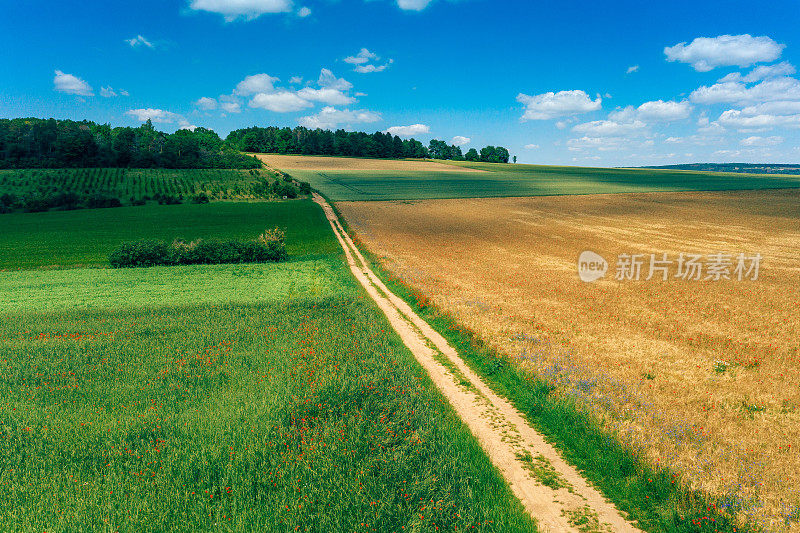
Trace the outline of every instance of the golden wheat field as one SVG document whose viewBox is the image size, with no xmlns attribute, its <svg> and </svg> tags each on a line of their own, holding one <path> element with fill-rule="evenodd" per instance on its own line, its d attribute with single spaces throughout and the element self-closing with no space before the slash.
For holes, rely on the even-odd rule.
<svg viewBox="0 0 800 533">
<path fill-rule="evenodd" d="M 800 339 L 800 191 L 677 193 L 395 202 L 344 202 L 337 204 L 356 235 L 397 275 L 521 365 L 553 380 L 561 393 L 575 397 L 655 463 L 673 468 L 692 484 L 741 509 L 739 518 L 775 529 L 797 530 L 800 507 Z M 650 253 L 676 261 L 680 254 L 700 254 L 709 268 L 708 255 L 722 252 L 732 254 L 731 280 L 677 280 L 675 264 L 664 282 L 660 272 L 647 281 Z M 579 280 L 576 260 L 587 249 L 609 260 L 609 272 L 603 280 L 589 284 Z M 619 254 L 647 254 L 640 281 L 614 279 Z M 737 279 L 734 270 L 738 253 L 762 255 L 758 279 Z"/>
<path fill-rule="evenodd" d="M 273 169 L 298 170 L 307 170 L 321 172 L 343 170 L 376 171 L 431 172 L 449 172 L 462 173 L 466 172 L 481 173 L 485 171 L 457 167 L 431 161 L 419 160 L 393 160 L 316 156 L 265 154 L 257 154 L 257 157 Z"/>
</svg>

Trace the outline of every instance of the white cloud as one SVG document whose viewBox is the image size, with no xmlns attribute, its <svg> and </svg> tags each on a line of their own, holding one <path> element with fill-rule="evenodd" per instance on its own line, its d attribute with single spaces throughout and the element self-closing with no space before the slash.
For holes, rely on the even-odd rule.
<svg viewBox="0 0 800 533">
<path fill-rule="evenodd" d="M 382 72 L 388 68 L 388 64 L 379 65 L 379 66 L 370 64 L 366 65 L 357 65 L 353 70 L 358 73 L 363 73 L 361 74 L 367 73 Z"/>
<path fill-rule="evenodd" d="M 207 97 L 202 97 L 195 102 L 196 106 L 203 110 L 208 111 L 217 109 L 219 103 L 215 99 Z"/>
<path fill-rule="evenodd" d="M 182 115 L 160 109 L 148 108 L 141 109 L 131 109 L 124 114 L 134 117 L 141 122 L 149 120 L 156 123 L 177 124 L 179 128 L 193 131 L 197 127 L 192 124 Z"/>
<path fill-rule="evenodd" d="M 259 93 L 265 93 L 274 92 L 274 83 L 280 80 L 278 78 L 270 76 L 267 74 L 263 73 L 245 77 L 242 81 L 238 83 L 235 92 L 242 96 L 247 96 Z"/>
<path fill-rule="evenodd" d="M 54 84 L 54 88 L 56 91 L 68 94 L 83 96 L 94 96 L 92 87 L 85 81 L 71 74 L 65 73 L 59 70 L 55 70 Z"/>
<path fill-rule="evenodd" d="M 392 135 L 396 135 L 402 137 L 411 137 L 415 135 L 426 134 L 430 133 L 430 127 L 426 125 L 422 124 L 412 124 L 414 125 L 402 126 L 396 126 L 388 128 L 387 132 Z"/>
<path fill-rule="evenodd" d="M 134 48 L 142 46 L 153 49 L 155 45 L 150 41 L 144 37 L 140 34 L 130 39 L 125 39 L 125 42 L 129 44 L 129 45 Z"/>
<path fill-rule="evenodd" d="M 727 110 L 721 114 L 717 121 L 721 126 L 735 128 L 742 130 L 752 130 L 756 129 L 760 130 L 778 127 L 800 127 L 800 114 L 790 115 L 776 115 L 766 114 L 746 115 L 740 110 Z"/>
<path fill-rule="evenodd" d="M 298 10 L 297 14 L 299 17 L 304 18 L 310 16 L 312 12 L 310 8 L 309 8 L 305 6 Z"/>
<path fill-rule="evenodd" d="M 226 21 L 233 21 L 240 17 L 250 20 L 254 19 L 264 14 L 273 13 L 290 12 L 293 8 L 293 4 L 292 0 L 191 0 L 190 8 L 194 10 L 198 10 L 216 13 L 223 15 Z"/>
<path fill-rule="evenodd" d="M 300 84 L 303 82 L 303 78 L 299 76 L 294 76 L 290 78 L 289 83 L 292 84 Z"/>
<path fill-rule="evenodd" d="M 463 146 L 468 144 L 471 142 L 471 138 L 463 136 L 455 136 L 450 143 L 456 146 Z"/>
<path fill-rule="evenodd" d="M 753 136 L 742 139 L 739 143 L 744 146 L 763 147 L 774 146 L 780 144 L 784 141 L 783 137 L 777 136 L 764 137 L 756 136 Z"/>
<path fill-rule="evenodd" d="M 794 66 L 786 61 L 772 65 L 762 65 L 757 67 L 741 79 L 747 83 L 751 83 L 765 79 L 777 77 L 788 76 L 795 74 L 796 70 Z"/>
<path fill-rule="evenodd" d="M 220 102 L 220 108 L 224 111 L 228 113 L 241 113 L 241 106 L 240 102 L 236 101 L 228 101 L 226 102 Z"/>
<path fill-rule="evenodd" d="M 629 74 L 634 73 L 638 71 L 640 67 L 639 65 L 634 65 L 627 68 L 626 74 Z"/>
<path fill-rule="evenodd" d="M 315 101 L 332 105 L 348 105 L 357 101 L 356 99 L 345 94 L 341 91 L 336 89 L 330 88 L 315 89 L 313 88 L 307 87 L 298 91 L 297 94 L 300 98 L 311 101 Z"/>
<path fill-rule="evenodd" d="M 362 48 L 358 54 L 354 56 L 349 56 L 344 59 L 345 62 L 352 64 L 363 64 L 368 62 L 373 59 L 380 59 L 377 55 L 371 52 L 366 48 Z"/>
<path fill-rule="evenodd" d="M 258 93 L 249 101 L 249 106 L 253 108 L 261 108 L 280 113 L 299 111 L 314 106 L 309 101 L 302 98 L 293 92 L 285 90 L 279 90 L 279 91 L 267 93 Z"/>
<path fill-rule="evenodd" d="M 324 107 L 320 112 L 314 115 L 307 116 L 300 118 L 300 125 L 313 129 L 335 129 L 342 125 L 351 125 L 377 122 L 381 120 L 381 114 L 366 110 L 338 110 L 333 107 Z"/>
<path fill-rule="evenodd" d="M 781 115 L 785 115 L 800 114 L 800 101 L 775 101 L 771 102 L 767 102 L 746 107 L 741 111 L 746 115 L 770 114 Z"/>
<path fill-rule="evenodd" d="M 692 109 L 691 105 L 685 101 L 681 102 L 657 100 L 643 103 L 637 108 L 630 106 L 613 111 L 609 115 L 610 120 L 625 122 L 635 121 L 637 120 L 651 122 L 668 122 L 685 119 L 690 116 Z"/>
<path fill-rule="evenodd" d="M 537 144 L 528 144 L 524 146 L 525 149 L 530 150 L 538 149 L 541 147 Z"/>
<path fill-rule="evenodd" d="M 742 82 L 732 81 L 721 82 L 710 86 L 702 86 L 691 93 L 690 100 L 695 103 L 704 104 L 731 103 L 748 103 L 787 100 L 800 100 L 800 81 L 794 78 L 786 77 L 780 77 L 765 80 L 753 86 L 749 87 Z"/>
<path fill-rule="evenodd" d="M 113 90 L 114 89 L 110 86 L 106 86 L 108 87 L 101 87 L 100 92 L 101 97 L 109 98 L 118 96 L 117 92 Z"/>
<path fill-rule="evenodd" d="M 668 61 L 676 61 L 691 64 L 694 69 L 701 72 L 705 72 L 721 66 L 737 66 L 743 68 L 761 62 L 772 62 L 779 58 L 786 45 L 777 43 L 767 36 L 755 37 L 748 34 L 742 35 L 722 35 L 714 38 L 702 37 L 697 38 L 687 45 L 685 41 L 671 47 L 665 47 L 664 52 Z"/>
<path fill-rule="evenodd" d="M 382 59 L 377 55 L 366 48 L 362 48 L 357 55 L 345 57 L 344 62 L 354 65 L 354 71 L 358 73 L 368 73 L 381 72 L 387 69 L 390 64 L 394 61 L 389 59 L 386 63 L 378 65 L 374 63 Z"/>
<path fill-rule="evenodd" d="M 596 149 L 600 151 L 613 151 L 620 150 L 626 143 L 626 139 L 615 137 L 591 137 L 585 136 L 580 138 L 570 139 L 567 142 L 568 149 L 571 151 L 581 151 L 584 149 Z"/>
<path fill-rule="evenodd" d="M 318 82 L 320 87 L 333 89 L 343 91 L 350 90 L 353 86 L 353 84 L 342 78 L 337 78 L 330 69 L 322 68 Z"/>
<path fill-rule="evenodd" d="M 517 97 L 517 101 L 525 105 L 526 109 L 522 117 L 522 121 L 533 120 L 546 120 L 599 110 L 603 99 L 599 96 L 593 101 L 584 90 L 569 90 L 571 91 L 549 92 L 533 96 L 520 93 Z"/>
<path fill-rule="evenodd" d="M 397 0 L 397 4 L 401 9 L 406 10 L 420 11 L 425 9 L 433 0 Z"/>
<path fill-rule="evenodd" d="M 623 136 L 638 133 L 646 128 L 646 124 L 642 121 L 636 120 L 632 122 L 619 122 L 611 120 L 600 120 L 579 124 L 572 128 L 575 132 L 597 137 L 612 136 Z"/>
</svg>

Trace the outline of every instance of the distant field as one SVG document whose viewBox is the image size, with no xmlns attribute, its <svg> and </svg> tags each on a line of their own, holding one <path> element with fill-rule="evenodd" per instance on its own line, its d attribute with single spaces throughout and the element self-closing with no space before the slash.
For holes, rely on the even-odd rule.
<svg viewBox="0 0 800 533">
<path fill-rule="evenodd" d="M 13 232 L 1 231 L 3 265 L 15 269 L 51 264 L 103 261 L 106 248 L 125 237 L 251 237 L 270 224 L 285 227 L 293 260 L 282 264 L 201 266 L 122 269 L 19 270 L 0 272 L 0 474 L 0 524 L 8 531 L 242 532 L 329 531 L 460 531 L 535 532 L 535 526 L 477 443 L 352 276 L 321 209 L 309 201 L 130 208 L 2 216 L 0 224 L 12 223 Z"/>
<path fill-rule="evenodd" d="M 284 202 L 253 202 L 243 203 L 223 202 L 200 205 L 189 204 L 170 206 L 162 206 L 151 204 L 147 206 L 39 213 L 19 213 L 0 215 L 0 269 L 61 268 L 80 266 L 106 266 L 108 254 L 122 242 L 127 240 L 152 239 L 171 241 L 179 236 L 184 239 L 213 238 L 254 239 L 267 228 L 280 227 L 286 231 L 287 250 L 291 256 L 299 256 L 331 253 L 338 250 L 338 244 L 329 239 L 330 229 L 321 211 L 311 200 L 295 200 Z"/>
<path fill-rule="evenodd" d="M 422 163 L 401 161 L 389 162 L 392 168 L 376 169 L 372 160 L 346 159 L 341 168 L 333 163 L 339 158 L 308 158 L 301 156 L 269 156 L 273 167 L 285 170 L 296 178 L 306 181 L 334 201 L 442 199 L 455 198 L 510 197 L 615 193 L 792 188 L 800 188 L 800 176 L 752 175 L 642 169 L 617 169 L 476 163 L 428 162 L 425 170 L 414 167 Z"/>
<path fill-rule="evenodd" d="M 800 340 L 800 311 L 800 190 L 668 193 L 536 198 L 433 200 L 409 202 L 341 202 L 337 204 L 355 234 L 401 280 L 508 356 L 510 361 L 548 381 L 563 395 L 583 405 L 655 464 L 672 468 L 696 487 L 720 497 L 719 504 L 768 531 L 800 531 Z M 680 253 L 708 255 L 719 252 L 740 253 L 763 255 L 758 281 L 687 281 L 673 278 L 677 267 L 673 263 L 669 281 L 647 280 L 650 255 L 667 253 L 674 263 Z M 590 285 L 578 279 L 577 259 L 584 250 L 596 251 L 611 263 L 605 280 Z M 621 254 L 646 254 L 640 281 L 615 281 L 617 257 Z"/>
<path fill-rule="evenodd" d="M 267 198 L 270 194 L 262 187 L 265 178 L 274 177 L 267 171 L 204 169 L 195 170 L 100 168 L 83 169 L 46 169 L 0 170 L 0 195 L 7 193 L 22 195 L 32 192 L 47 193 L 73 192 L 81 194 L 101 193 L 117 197 L 127 202 L 130 198 L 139 199 L 146 197 L 153 197 L 157 194 L 189 197 L 203 192 L 215 200 Z"/>
<path fill-rule="evenodd" d="M 272 154 L 256 154 L 256 156 L 270 167 L 275 169 L 290 170 L 335 171 L 359 170 L 380 171 L 420 171 L 443 172 L 460 172 L 458 168 L 444 166 L 437 162 L 421 160 L 394 160 L 320 156 L 285 155 Z M 471 173 L 480 172 L 475 170 L 467 170 Z"/>
</svg>

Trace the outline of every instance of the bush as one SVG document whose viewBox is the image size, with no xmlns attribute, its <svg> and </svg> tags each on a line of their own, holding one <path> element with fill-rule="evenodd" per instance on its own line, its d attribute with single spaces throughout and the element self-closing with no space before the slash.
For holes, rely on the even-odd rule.
<svg viewBox="0 0 800 533">
<path fill-rule="evenodd" d="M 109 262 L 113 268 L 134 267 L 147 267 L 171 264 L 171 256 L 170 251 L 165 243 L 160 241 L 146 240 L 141 241 L 129 242 L 124 243 L 111 253 L 109 257 Z"/>
<path fill-rule="evenodd" d="M 312 189 L 310 183 L 304 181 L 300 181 L 298 184 L 300 193 L 304 195 L 309 195 L 312 193 Z"/>
<path fill-rule="evenodd" d="M 211 201 L 207 194 L 203 193 L 200 193 L 194 196 L 193 195 L 192 202 L 195 204 L 207 204 Z"/>
<path fill-rule="evenodd" d="M 160 205 L 175 205 L 182 204 L 182 198 L 171 195 L 166 195 L 156 194 L 154 198 L 158 203 Z"/>
<path fill-rule="evenodd" d="M 122 207 L 122 203 L 119 198 L 107 196 L 100 194 L 95 194 L 87 198 L 86 205 L 87 208 L 111 208 Z"/>
<path fill-rule="evenodd" d="M 146 205 L 147 202 L 144 198 L 136 199 L 132 197 L 130 200 L 130 205 L 133 206 L 142 206 Z"/>
<path fill-rule="evenodd" d="M 277 181 L 272 185 L 273 192 L 276 196 L 280 198 L 284 197 L 289 198 L 297 198 L 297 190 L 293 184 L 284 182 Z"/>
<path fill-rule="evenodd" d="M 24 210 L 30 213 L 43 212 L 49 210 L 50 206 L 50 202 L 49 199 L 43 196 L 30 196 L 24 200 L 23 205 Z"/>
<path fill-rule="evenodd" d="M 141 241 L 124 243 L 109 256 L 110 265 L 115 268 L 130 267 L 144 267 L 174 265 L 260 263 L 285 261 L 288 257 L 285 245 L 283 231 L 277 229 L 265 231 L 256 241 L 214 240 L 199 240 L 188 243 L 177 238 L 170 246 L 160 241 Z"/>
</svg>

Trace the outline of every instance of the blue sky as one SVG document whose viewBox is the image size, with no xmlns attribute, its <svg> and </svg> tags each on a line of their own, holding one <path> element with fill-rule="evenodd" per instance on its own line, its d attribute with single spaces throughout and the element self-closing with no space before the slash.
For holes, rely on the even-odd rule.
<svg viewBox="0 0 800 533">
<path fill-rule="evenodd" d="M 390 131 L 426 141 L 433 137 L 463 144 L 464 149 L 492 144 L 506 145 L 524 163 L 631 166 L 702 161 L 800 163 L 800 81 L 794 67 L 800 63 L 800 4 L 795 0 L 773 0 L 766 4 L 750 0 L 645 2 L 454 0 L 167 0 L 72 2 L 30 0 L 6 4 L 0 26 L 0 117 L 28 116 L 87 119 L 119 125 L 136 125 L 149 117 L 162 130 L 204 125 L 224 135 L 232 129 L 254 125 L 316 126 L 371 131 Z"/>
</svg>

